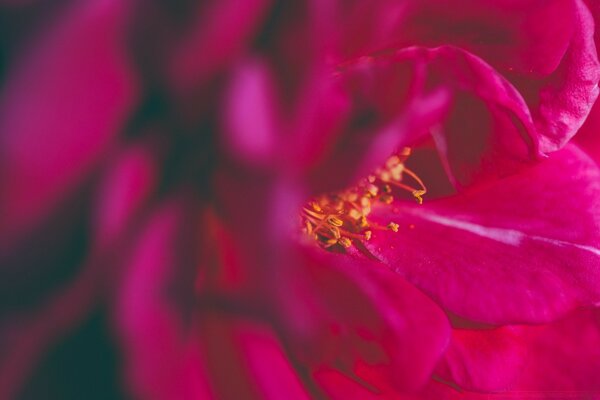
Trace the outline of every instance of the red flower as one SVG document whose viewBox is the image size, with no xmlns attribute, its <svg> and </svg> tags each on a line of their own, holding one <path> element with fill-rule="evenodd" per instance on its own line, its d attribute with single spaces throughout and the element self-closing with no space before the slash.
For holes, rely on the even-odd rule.
<svg viewBox="0 0 600 400">
<path fill-rule="evenodd" d="M 458 1 L 335 1 L 278 2 L 229 0 L 201 3 L 91 1 L 84 4 L 66 3 L 31 35 L 1 47 L 9 60 L 0 96 L 0 212 L 0 258 L 3 286 L 0 377 L 0 398 L 17 395 L 45 351 L 99 305 L 107 308 L 112 332 L 123 355 L 124 390 L 139 398 L 453 398 L 457 386 L 475 397 L 486 392 L 556 391 L 580 398 L 599 391 L 594 376 L 598 365 L 600 284 L 600 169 L 580 148 L 567 143 L 583 123 L 598 94 L 599 67 L 594 41 L 593 17 L 583 1 Z M 47 5 L 2 5 L 8 17 L 21 13 L 34 21 Z"/>
</svg>

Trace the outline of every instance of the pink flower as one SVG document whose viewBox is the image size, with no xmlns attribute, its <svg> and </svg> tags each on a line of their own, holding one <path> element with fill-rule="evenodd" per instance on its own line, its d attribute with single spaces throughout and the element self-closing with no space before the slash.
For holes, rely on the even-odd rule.
<svg viewBox="0 0 600 400">
<path fill-rule="evenodd" d="M 0 95 L 0 172 L 0 257 L 4 314 L 1 327 L 0 396 L 66 396 L 58 383 L 51 395 L 31 372 L 57 340 L 84 322 L 91 311 L 102 307 L 106 334 L 95 342 L 115 342 L 122 359 L 115 373 L 123 377 L 123 391 L 137 398 L 341 398 L 452 398 L 458 387 L 473 398 L 489 393 L 564 393 L 577 399 L 598 394 L 595 372 L 599 367 L 600 305 L 600 171 L 597 163 L 569 140 L 578 131 L 596 100 L 600 75 L 591 10 L 580 0 L 533 1 L 416 1 L 220 1 L 190 4 L 155 1 L 146 3 L 100 1 L 66 4 L 50 14 L 47 22 L 3 49 L 9 61 Z M 0 4 L 7 16 L 22 14 L 33 20 L 49 6 L 42 2 Z"/>
</svg>

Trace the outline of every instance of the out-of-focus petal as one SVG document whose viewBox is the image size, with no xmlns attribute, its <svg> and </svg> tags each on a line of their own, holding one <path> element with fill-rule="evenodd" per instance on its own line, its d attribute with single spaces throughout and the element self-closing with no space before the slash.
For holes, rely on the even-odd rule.
<svg viewBox="0 0 600 400">
<path fill-rule="evenodd" d="M 249 1 L 231 0 L 224 1 L 209 1 L 198 7 L 191 23 L 185 36 L 173 49 L 168 60 L 168 72 L 172 85 L 179 91 L 189 90 L 203 83 L 225 65 L 233 61 L 255 38 L 260 23 L 264 20 L 271 5 L 271 0 L 253 0 Z"/>
<path fill-rule="evenodd" d="M 393 206 L 374 208 L 373 220 L 384 226 L 391 221 L 399 223 L 399 233 L 374 229 L 372 240 L 366 243 L 374 255 L 430 295 L 440 304 L 456 314 L 488 323 L 541 322 L 555 319 L 581 304 L 593 304 L 599 302 L 600 258 L 600 172 L 596 164 L 574 145 L 535 167 L 467 194 L 428 203 L 420 207 L 398 202 Z"/>
<path fill-rule="evenodd" d="M 182 323 L 181 311 L 177 307 L 169 290 L 180 262 L 181 255 L 176 252 L 185 218 L 182 206 L 179 202 L 173 201 L 164 205 L 153 214 L 135 244 L 128 264 L 124 265 L 125 270 L 123 282 L 119 290 L 116 302 L 119 307 L 116 317 L 117 328 L 125 351 L 125 374 L 130 389 L 137 397 L 157 399 L 190 398 L 213 398 L 206 379 L 206 372 L 197 347 L 194 342 L 187 339 L 187 333 Z"/>
<path fill-rule="evenodd" d="M 597 379 L 597 372 L 600 368 L 600 312 L 596 309 L 589 309 L 576 312 L 566 318 L 550 324 L 535 326 L 506 326 L 494 329 L 482 330 L 454 329 L 451 344 L 436 372 L 445 381 L 452 382 L 467 390 L 491 392 L 551 392 L 569 395 L 600 393 L 600 384 Z"/>
<path fill-rule="evenodd" d="M 274 83 L 266 65 L 257 60 L 250 61 L 239 67 L 232 80 L 226 99 L 225 111 L 222 119 L 225 147 L 231 153 L 233 157 L 254 165 L 270 165 L 279 149 L 275 145 L 281 145 L 281 136 L 278 114 Z"/>
<path fill-rule="evenodd" d="M 290 362 L 282 344 L 268 325 L 247 319 L 213 313 L 202 319 L 198 327 L 198 338 L 206 358 L 208 372 L 218 399 L 257 399 L 276 400 L 290 398 L 302 400 L 311 398 L 308 390 L 304 386 L 298 373 Z"/>
<path fill-rule="evenodd" d="M 122 30 L 128 7 L 127 2 L 113 1 L 93 1 L 74 5 L 68 13 L 51 25 L 12 66 L 0 96 L 0 213 L 3 217 L 0 226 L 0 243 L 5 246 L 30 229 L 71 193 L 97 163 L 121 128 L 134 102 L 135 87 L 131 71 L 122 48 L 124 42 Z"/>
<path fill-rule="evenodd" d="M 164 205 L 151 216 L 132 252 L 118 297 L 117 329 L 125 352 L 125 371 L 132 393 L 143 398 L 161 399 L 184 398 L 218 399 L 227 398 L 260 399 L 311 398 L 294 368 L 276 334 L 268 325 L 234 312 L 235 302 L 234 298 L 229 308 L 219 309 L 222 303 L 190 299 L 193 312 L 186 317 L 186 312 L 177 302 L 173 284 L 179 278 L 177 274 L 183 260 L 177 249 L 185 227 L 189 222 L 181 203 L 174 201 Z M 213 254 L 205 253 L 199 264 L 199 275 L 214 262 Z M 199 291 L 198 296 L 207 295 Z"/>
<path fill-rule="evenodd" d="M 128 226 L 143 207 L 148 202 L 149 198 L 158 185 L 159 176 L 156 151 L 148 144 L 137 144 L 121 150 L 113 164 L 108 170 L 99 188 L 96 203 L 97 211 L 95 216 L 93 229 L 96 236 L 95 240 L 98 246 L 102 246 L 110 242 L 125 232 Z"/>
</svg>

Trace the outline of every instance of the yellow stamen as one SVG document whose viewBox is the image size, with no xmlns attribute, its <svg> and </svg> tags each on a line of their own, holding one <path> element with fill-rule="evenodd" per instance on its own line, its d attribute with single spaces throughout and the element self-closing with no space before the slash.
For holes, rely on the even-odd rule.
<svg viewBox="0 0 600 400">
<path fill-rule="evenodd" d="M 423 182 L 414 172 L 407 168 L 404 163 L 410 154 L 410 149 L 405 148 L 393 155 L 385 162 L 384 167 L 378 169 L 354 187 L 340 192 L 322 195 L 313 199 L 302 208 L 302 217 L 306 233 L 315 239 L 320 246 L 327 249 L 336 246 L 343 248 L 350 248 L 355 242 L 368 241 L 372 238 L 373 229 L 399 232 L 399 225 L 391 221 L 386 227 L 369 221 L 369 216 L 374 205 L 389 205 L 393 203 L 400 190 L 409 192 L 421 204 L 427 191 Z M 405 176 L 409 177 L 415 185 L 405 182 Z"/>
<path fill-rule="evenodd" d="M 387 226 L 388 229 L 394 232 L 398 232 L 399 228 L 399 225 L 393 222 L 390 222 Z"/>
</svg>

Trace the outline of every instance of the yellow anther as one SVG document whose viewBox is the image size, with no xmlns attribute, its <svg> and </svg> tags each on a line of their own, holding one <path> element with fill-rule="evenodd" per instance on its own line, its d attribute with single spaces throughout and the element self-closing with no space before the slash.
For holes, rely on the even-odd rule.
<svg viewBox="0 0 600 400">
<path fill-rule="evenodd" d="M 333 235 L 335 239 L 339 239 L 341 236 L 340 230 L 338 228 L 334 227 L 333 226 L 330 230 L 330 231 Z"/>
<path fill-rule="evenodd" d="M 357 220 L 361 218 L 362 216 L 362 215 L 358 210 L 354 209 L 350 209 L 350 210 L 348 213 L 348 214 L 352 219 Z"/>
<path fill-rule="evenodd" d="M 340 227 L 343 225 L 343 221 L 339 218 L 335 216 L 330 216 L 327 218 L 327 222 L 333 226 L 336 227 Z"/>
<path fill-rule="evenodd" d="M 391 157 L 386 161 L 386 167 L 388 168 L 392 168 L 400 164 L 401 162 L 400 158 L 397 156 L 395 155 Z"/>
<path fill-rule="evenodd" d="M 382 195 L 379 200 L 385 204 L 391 204 L 393 201 L 393 196 L 386 194 L 387 195 Z"/>
<path fill-rule="evenodd" d="M 305 221 L 306 232 L 310 235 L 312 232 L 312 225 L 309 221 Z"/>
<path fill-rule="evenodd" d="M 346 237 L 341 237 L 337 242 L 345 248 L 347 248 L 351 247 L 352 243 L 350 239 Z"/>
<path fill-rule="evenodd" d="M 320 207 L 318 203 L 314 202 L 311 203 L 311 207 L 312 207 L 314 211 L 321 212 L 322 212 L 322 208 Z"/>
<path fill-rule="evenodd" d="M 412 192 L 412 194 L 415 198 L 419 204 L 423 204 L 423 200 L 422 196 L 427 192 L 424 190 L 416 190 Z"/>
<path fill-rule="evenodd" d="M 336 244 L 337 242 L 338 244 L 338 240 L 336 239 L 328 239 L 324 242 L 326 246 L 326 247 L 330 247 Z"/>
<path fill-rule="evenodd" d="M 427 190 L 421 179 L 403 164 L 411 152 L 406 148 L 390 157 L 383 166 L 361 181 L 355 186 L 339 192 L 326 194 L 314 198 L 302 208 L 302 214 L 304 229 L 306 233 L 314 238 L 318 245 L 325 249 L 334 248 L 347 248 L 372 239 L 373 229 L 388 230 L 395 232 L 399 232 L 399 224 L 390 221 L 386 227 L 369 221 L 369 216 L 373 208 L 392 204 L 401 191 L 405 191 L 411 194 L 419 203 L 423 201 L 422 197 Z M 391 212 L 396 213 L 400 212 L 398 207 L 392 207 Z"/>
<path fill-rule="evenodd" d="M 364 216 L 362 216 L 359 221 L 359 226 L 360 228 L 364 228 L 368 227 L 368 222 L 366 217 Z"/>
</svg>

